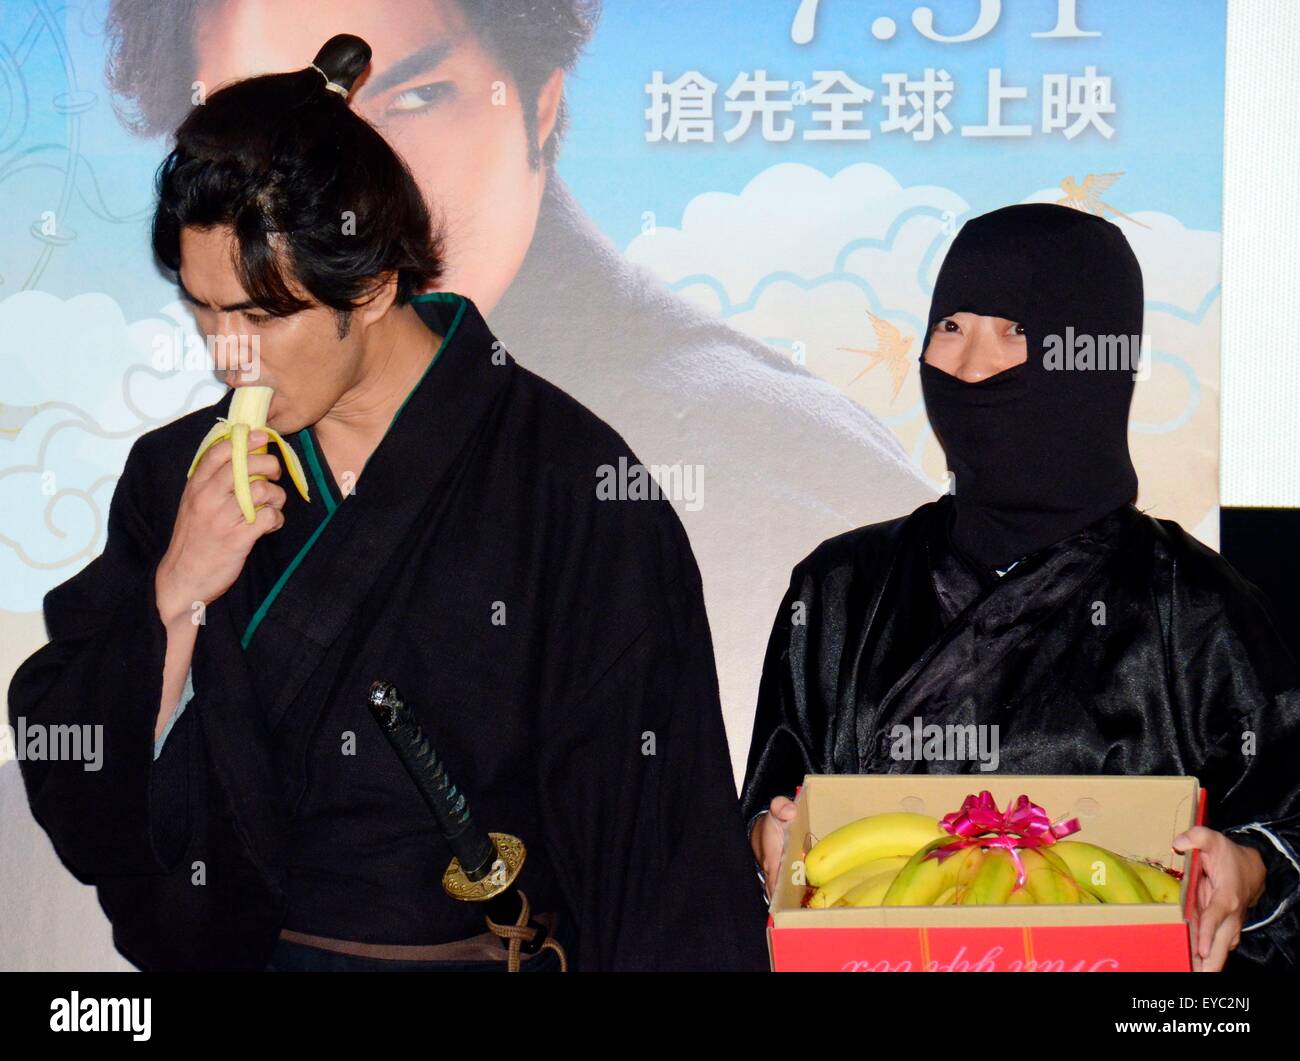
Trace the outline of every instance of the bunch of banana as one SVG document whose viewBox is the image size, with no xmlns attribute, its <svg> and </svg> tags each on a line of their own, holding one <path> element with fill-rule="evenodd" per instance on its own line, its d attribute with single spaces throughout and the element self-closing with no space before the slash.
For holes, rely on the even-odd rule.
<svg viewBox="0 0 1300 1061">
<path fill-rule="evenodd" d="M 864 817 L 835 830 L 815 844 L 804 860 L 805 876 L 814 890 L 807 904 L 810 908 L 881 906 L 1023 904 L 1178 903 L 1181 881 L 1159 866 L 1121 856 L 1091 843 L 1064 840 L 1045 847 L 1017 850 L 1025 874 L 1022 884 L 1014 855 L 1005 847 L 964 846 L 944 857 L 929 857 L 933 851 L 959 841 L 926 815 L 897 812 Z"/>
<path fill-rule="evenodd" d="M 267 415 L 274 390 L 265 386 L 246 386 L 237 388 L 231 399 L 228 418 L 220 418 L 200 444 L 186 477 L 192 476 L 204 453 L 215 444 L 227 438 L 232 442 L 232 471 L 235 496 L 246 522 L 251 524 L 255 521 L 256 511 L 251 494 L 251 480 L 266 478 L 259 475 L 250 477 L 248 471 L 248 438 L 251 430 L 262 430 L 278 445 L 293 483 L 304 500 L 310 500 L 306 478 L 296 453 L 278 432 L 267 426 Z M 252 452 L 259 454 L 267 453 L 268 447 L 264 445 Z"/>
</svg>

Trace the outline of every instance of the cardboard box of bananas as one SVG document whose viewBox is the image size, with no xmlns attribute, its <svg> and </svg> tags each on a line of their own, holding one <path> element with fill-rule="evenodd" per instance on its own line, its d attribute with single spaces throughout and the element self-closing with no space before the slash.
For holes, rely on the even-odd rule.
<svg viewBox="0 0 1300 1061">
<path fill-rule="evenodd" d="M 1186 903 L 1195 892 L 1199 868 L 1195 851 L 1177 855 L 1170 846 L 1175 835 L 1204 820 L 1205 794 L 1195 777 L 892 774 L 888 775 L 808 775 L 795 799 L 796 815 L 787 828 L 782 866 L 772 891 L 768 933 L 772 967 L 778 971 L 1125 971 L 1188 970 L 1191 966 Z"/>
<path fill-rule="evenodd" d="M 1047 822 L 1045 812 L 1024 795 L 1003 815 L 987 791 L 968 797 L 963 809 L 940 820 L 919 813 L 897 812 L 870 815 L 841 826 L 814 844 L 804 862 L 809 891 L 807 906 L 817 910 L 837 906 L 1052 903 L 1178 903 L 1182 873 L 1144 860 L 1125 857 L 1099 846 L 1079 840 L 1059 839 Z M 1057 827 L 1062 837 L 1077 831 L 1077 819 Z"/>
</svg>

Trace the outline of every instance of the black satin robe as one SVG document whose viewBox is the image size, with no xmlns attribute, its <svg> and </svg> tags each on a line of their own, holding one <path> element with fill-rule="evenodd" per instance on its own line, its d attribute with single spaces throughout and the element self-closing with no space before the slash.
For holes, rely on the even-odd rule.
<svg viewBox="0 0 1300 1061">
<path fill-rule="evenodd" d="M 667 500 L 601 500 L 596 489 L 599 468 L 637 460 L 616 433 L 571 398 L 514 362 L 468 298 L 448 292 L 418 298 L 415 309 L 444 343 L 344 498 L 318 459 L 310 430 L 291 437 L 314 481 L 310 505 L 288 488 L 285 528 L 257 540 L 234 587 L 208 606 L 193 658 L 193 698 L 153 760 L 166 640 L 154 597 L 154 573 L 168 545 L 191 455 L 230 397 L 137 439 L 113 496 L 105 553 L 45 597 L 49 643 L 19 667 L 9 690 L 11 715 L 35 723 L 103 726 L 103 768 L 87 773 L 79 762 L 19 760 L 32 812 L 77 878 L 96 885 L 119 951 L 143 969 L 262 969 L 282 927 L 375 943 L 436 944 L 484 932 L 482 908 L 448 898 L 439 883 L 452 851 L 365 705 L 369 683 L 381 677 L 398 686 L 485 829 L 519 835 L 529 850 L 519 883 L 536 910 L 559 913 L 573 969 L 764 969 L 767 963 L 762 927 L 749 916 L 760 894 L 740 822 L 698 569 L 680 522 Z"/>
<path fill-rule="evenodd" d="M 863 527 L 826 541 L 795 568 L 769 640 L 742 798 L 743 817 L 750 822 L 777 795 L 792 796 L 806 773 L 979 773 L 979 761 L 931 761 L 891 757 L 895 725 L 998 725 L 1001 774 L 1195 775 L 1207 792 L 1207 824 L 1260 851 L 1268 869 L 1266 894 L 1247 915 L 1241 941 L 1228 966 L 1295 966 L 1300 952 L 1300 858 L 1300 667 L 1272 624 L 1258 590 L 1173 521 L 1151 518 L 1127 504 L 1074 535 L 1022 560 L 1001 578 L 971 565 L 948 541 L 952 501 L 947 495 L 900 519 Z M 1255 736 L 1254 755 L 1242 754 L 1247 731 Z"/>
</svg>

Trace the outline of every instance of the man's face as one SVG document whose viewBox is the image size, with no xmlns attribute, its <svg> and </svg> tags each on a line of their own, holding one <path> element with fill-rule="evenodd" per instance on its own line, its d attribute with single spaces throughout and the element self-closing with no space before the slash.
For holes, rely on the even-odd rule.
<svg viewBox="0 0 1300 1061">
<path fill-rule="evenodd" d="M 506 67 L 483 48 L 455 0 L 386 0 L 383 4 L 341 0 L 211 0 L 202 9 L 195 29 L 196 77 L 211 92 L 224 82 L 249 76 L 304 68 L 326 39 L 344 31 L 364 38 L 373 50 L 372 64 L 349 98 L 353 107 L 373 124 L 407 162 L 446 238 L 447 267 L 439 287 L 468 295 L 486 315 L 513 280 L 531 241 L 545 180 L 545 165 L 534 171 L 528 164 L 529 146 L 518 91 Z M 543 144 L 552 130 L 563 76 L 557 70 L 539 99 L 538 134 Z"/>
<path fill-rule="evenodd" d="M 977 382 L 1027 361 L 1027 340 L 1023 325 L 1005 318 L 962 312 L 957 312 L 936 322 L 923 356 L 926 363 L 966 382 Z"/>
<path fill-rule="evenodd" d="M 237 275 L 232 256 L 234 237 L 228 225 L 209 229 L 183 228 L 180 239 L 182 292 L 194 311 L 199 330 L 223 350 L 240 352 L 222 359 L 218 353 L 218 374 L 228 386 L 263 385 L 275 388 L 267 423 L 285 435 L 320 420 L 353 384 L 360 371 L 363 323 L 356 320 L 347 337 L 338 336 L 338 317 L 332 309 L 318 305 L 286 317 L 269 317 L 251 302 Z"/>
</svg>

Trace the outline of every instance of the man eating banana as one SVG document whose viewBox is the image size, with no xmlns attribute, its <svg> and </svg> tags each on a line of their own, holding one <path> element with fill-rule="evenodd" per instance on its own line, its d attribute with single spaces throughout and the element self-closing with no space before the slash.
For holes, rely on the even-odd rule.
<svg viewBox="0 0 1300 1061">
<path fill-rule="evenodd" d="M 441 243 L 407 167 L 346 100 L 370 58 L 365 41 L 341 34 L 299 71 L 243 80 L 214 93 L 183 122 L 160 173 L 152 244 L 206 333 L 256 339 L 256 371 L 225 376 L 234 389 L 219 402 L 138 439 L 113 496 L 105 552 L 44 600 L 50 643 L 21 665 L 9 690 L 13 713 L 35 722 L 102 727 L 103 769 L 32 759 L 20 762 L 33 813 L 73 872 L 96 885 L 119 951 L 142 969 L 505 969 L 506 950 L 474 903 L 457 902 L 439 887 L 453 850 L 366 703 L 373 682 L 392 682 L 471 801 L 478 823 L 522 839 L 529 853 L 516 883 L 534 919 L 578 969 L 766 968 L 762 930 L 746 915 L 755 895 L 729 763 L 698 568 L 669 502 L 599 499 L 600 468 L 637 460 L 614 431 L 562 392 L 513 362 L 465 295 L 426 291 L 442 272 Z M 565 960 L 553 946 L 516 962 L 524 972 L 558 967 Z"/>
</svg>

